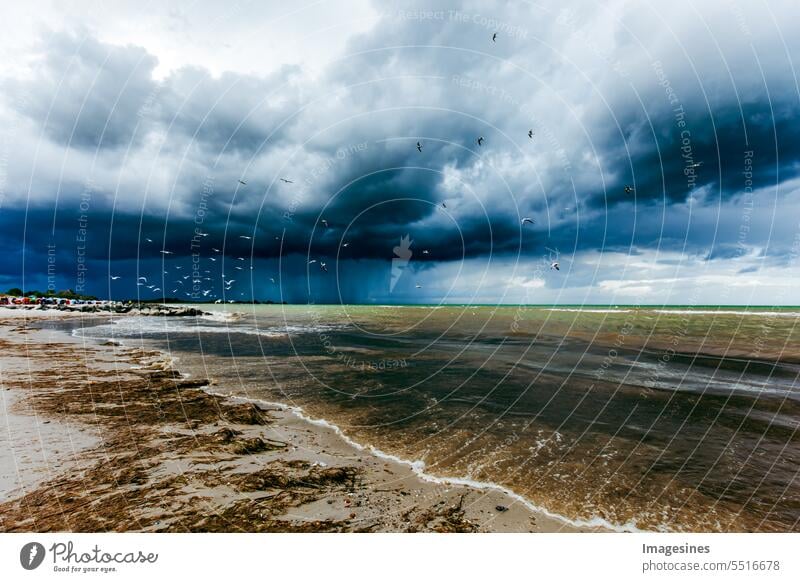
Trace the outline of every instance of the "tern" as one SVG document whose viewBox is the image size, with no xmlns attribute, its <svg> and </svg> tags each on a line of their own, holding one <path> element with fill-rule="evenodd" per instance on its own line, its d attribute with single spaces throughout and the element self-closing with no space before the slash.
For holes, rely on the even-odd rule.
<svg viewBox="0 0 800 582">
<path fill-rule="evenodd" d="M 525 217 L 521 220 L 521 224 L 523 225 L 527 223 L 532 224 L 532 225 L 535 224 L 535 220 L 529 217 Z"/>
</svg>

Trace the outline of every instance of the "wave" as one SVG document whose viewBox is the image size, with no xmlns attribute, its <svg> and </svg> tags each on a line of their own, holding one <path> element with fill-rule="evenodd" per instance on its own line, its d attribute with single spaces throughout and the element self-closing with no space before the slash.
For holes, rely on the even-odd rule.
<svg viewBox="0 0 800 582">
<path fill-rule="evenodd" d="M 655 309 L 650 311 L 655 313 L 668 314 L 697 315 L 744 315 L 753 316 L 786 317 L 800 317 L 800 311 L 769 311 L 747 310 L 712 310 L 678 309 Z"/>
<path fill-rule="evenodd" d="M 118 319 L 109 324 L 103 324 L 91 327 L 74 329 L 72 333 L 75 337 L 111 339 L 149 335 L 208 334 L 241 334 L 272 338 L 284 338 L 294 334 L 319 333 L 344 329 L 346 325 L 323 324 L 303 325 L 290 325 L 276 326 L 269 328 L 259 328 L 248 325 L 225 325 L 236 320 L 226 319 L 222 320 L 207 318 L 211 322 L 220 321 L 221 325 L 205 325 L 196 323 L 195 319 L 182 320 L 173 318 L 137 317 L 133 316 Z"/>
<path fill-rule="evenodd" d="M 289 412 L 305 422 L 331 430 L 345 442 L 357 450 L 367 452 L 379 458 L 410 467 L 413 473 L 423 481 L 439 484 L 469 487 L 480 490 L 494 490 L 505 494 L 534 512 L 546 515 L 565 524 L 580 528 L 602 528 L 621 533 L 645 533 L 633 523 L 615 524 L 597 516 L 587 519 L 574 519 L 552 512 L 545 508 L 537 505 L 518 493 L 502 485 L 489 481 L 480 481 L 457 477 L 442 477 L 426 472 L 426 463 L 422 460 L 408 460 L 383 451 L 370 444 L 362 444 L 349 437 L 339 426 L 325 419 L 311 417 L 300 407 L 283 403 L 213 391 L 205 388 L 210 394 L 238 401 L 273 407 Z"/>
</svg>

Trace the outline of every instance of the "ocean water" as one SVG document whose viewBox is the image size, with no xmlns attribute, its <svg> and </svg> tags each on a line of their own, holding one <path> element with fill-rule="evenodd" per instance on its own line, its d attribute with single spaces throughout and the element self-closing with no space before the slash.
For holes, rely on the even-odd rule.
<svg viewBox="0 0 800 582">
<path fill-rule="evenodd" d="M 117 318 L 73 333 L 156 347 L 177 358 L 180 371 L 216 380 L 215 391 L 296 408 L 308 417 L 334 424 L 352 441 L 410 462 L 427 476 L 507 488 L 523 501 L 574 522 L 602 524 L 621 530 L 706 531 L 800 531 L 800 386 L 800 310 L 787 308 L 605 308 L 506 306 L 236 306 L 215 306 L 213 315 L 201 318 Z"/>
</svg>

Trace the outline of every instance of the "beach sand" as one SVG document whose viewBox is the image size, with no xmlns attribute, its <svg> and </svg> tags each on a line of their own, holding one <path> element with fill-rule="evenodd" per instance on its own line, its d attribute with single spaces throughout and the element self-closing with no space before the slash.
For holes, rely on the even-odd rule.
<svg viewBox="0 0 800 582">
<path fill-rule="evenodd" d="M 242 402 L 218 394 L 226 390 L 205 379 L 185 379 L 160 352 L 105 343 L 101 345 L 35 326 L 38 317 L 97 317 L 87 314 L 4 309 L 0 316 L 0 414 L 0 532 L 97 531 L 220 532 L 532 532 L 585 531 L 521 503 L 503 491 L 435 482 L 419 477 L 408 464 L 376 456 L 347 442 L 332 428 L 309 422 L 287 410 Z"/>
</svg>

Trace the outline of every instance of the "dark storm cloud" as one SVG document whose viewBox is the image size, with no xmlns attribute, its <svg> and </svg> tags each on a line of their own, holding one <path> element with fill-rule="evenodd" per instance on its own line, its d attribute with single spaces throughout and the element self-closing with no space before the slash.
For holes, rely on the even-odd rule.
<svg viewBox="0 0 800 582">
<path fill-rule="evenodd" d="M 800 170 L 797 87 L 786 73 L 799 52 L 794 34 L 782 49 L 760 22 L 753 24 L 752 53 L 723 35 L 732 17 L 722 9 L 709 15 L 717 45 L 695 20 L 666 22 L 637 6 L 612 14 L 595 5 L 565 11 L 557 5 L 462 3 L 459 9 L 429 2 L 381 5 L 383 15 L 373 29 L 349 40 L 346 58 L 332 60 L 315 78 L 293 65 L 264 76 L 212 72 L 197 66 L 176 69 L 155 80 L 156 57 L 138 46 L 102 43 L 86 31 L 53 34 L 43 45 L 30 79 L 9 81 L 11 105 L 48 137 L 41 142 L 35 130 L 22 136 L 7 191 L 29 207 L 27 214 L 3 211 L 4 244 L 12 258 L 23 237 L 20 221 L 32 232 L 46 232 L 63 255 L 58 264 L 68 265 L 75 248 L 76 215 L 86 214 L 89 228 L 88 258 L 100 267 L 109 260 L 156 269 L 163 249 L 175 253 L 169 260 L 190 260 L 193 251 L 210 258 L 212 247 L 269 265 L 282 253 L 298 263 L 293 276 L 302 277 L 307 256 L 345 259 L 364 278 L 361 265 L 390 261 L 400 237 L 411 236 L 422 264 L 495 256 L 532 258 L 549 246 L 568 253 L 601 250 L 636 255 L 642 248 L 696 253 L 710 261 L 732 259 L 790 229 L 788 218 L 768 207 L 785 201 Z M 93 179 L 92 207 L 81 213 L 79 203 L 85 175 Z M 741 234 L 743 204 L 759 210 L 745 236 Z M 787 254 L 788 243 L 772 241 L 770 253 Z M 538 224 L 521 228 L 522 216 L 533 216 Z M 196 250 L 191 244 L 198 230 L 205 234 Z M 19 261 L 10 258 L 4 270 L 19 269 Z"/>
</svg>

